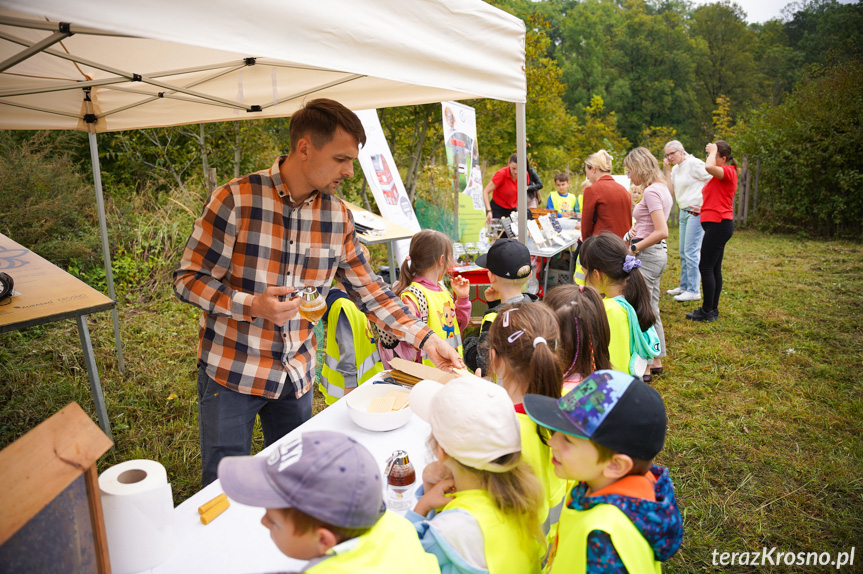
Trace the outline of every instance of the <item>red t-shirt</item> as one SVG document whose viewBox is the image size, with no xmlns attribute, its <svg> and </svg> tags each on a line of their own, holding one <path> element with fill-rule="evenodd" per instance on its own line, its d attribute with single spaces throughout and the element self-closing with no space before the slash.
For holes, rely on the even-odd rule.
<svg viewBox="0 0 863 574">
<path fill-rule="evenodd" d="M 714 177 L 703 187 L 703 203 L 701 208 L 700 217 L 700 222 L 713 222 L 718 223 L 725 219 L 733 219 L 733 201 L 737 187 L 737 171 L 734 165 L 722 166 L 724 177 L 720 179 Z"/>
<path fill-rule="evenodd" d="M 496 172 L 492 178 L 492 182 L 495 186 L 495 190 L 492 193 L 492 199 L 498 206 L 508 209 L 516 209 L 518 200 L 518 191 L 517 182 L 511 177 L 509 167 L 507 166 Z"/>
</svg>

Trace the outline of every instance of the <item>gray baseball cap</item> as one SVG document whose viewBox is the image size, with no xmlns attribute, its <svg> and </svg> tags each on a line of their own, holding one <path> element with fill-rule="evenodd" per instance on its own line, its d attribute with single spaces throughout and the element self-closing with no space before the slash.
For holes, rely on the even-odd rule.
<svg viewBox="0 0 863 574">
<path fill-rule="evenodd" d="M 331 430 L 305 433 L 278 446 L 267 458 L 256 456 L 226 457 L 219 462 L 218 473 L 223 490 L 229 497 L 242 504 L 267 508 L 294 508 L 325 523 L 344 528 L 364 528 L 373 526 L 385 512 L 381 472 L 374 458 L 368 450 L 351 437 Z"/>
</svg>

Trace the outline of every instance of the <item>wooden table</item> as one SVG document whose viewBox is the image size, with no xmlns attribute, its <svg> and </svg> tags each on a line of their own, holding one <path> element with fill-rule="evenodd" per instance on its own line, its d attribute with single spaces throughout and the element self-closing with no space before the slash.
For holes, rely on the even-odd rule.
<svg viewBox="0 0 863 574">
<path fill-rule="evenodd" d="M 411 239 L 416 232 L 385 219 L 376 214 L 370 212 L 352 203 L 342 199 L 343 202 L 352 212 L 369 214 L 375 221 L 380 223 L 385 229 L 384 235 L 380 236 L 373 236 L 357 233 L 360 240 L 363 244 L 372 245 L 386 243 L 388 250 L 388 258 L 390 273 L 390 285 L 394 284 L 396 280 L 397 270 L 394 252 L 394 242 L 405 239 Z"/>
<path fill-rule="evenodd" d="M 79 337 L 98 418 L 102 429 L 113 441 L 98 372 L 95 362 L 86 316 L 91 313 L 114 309 L 115 302 L 56 266 L 0 233 L 0 270 L 14 279 L 14 290 L 21 294 L 0 302 L 0 333 L 7 332 L 75 317 L 78 327 Z"/>
</svg>

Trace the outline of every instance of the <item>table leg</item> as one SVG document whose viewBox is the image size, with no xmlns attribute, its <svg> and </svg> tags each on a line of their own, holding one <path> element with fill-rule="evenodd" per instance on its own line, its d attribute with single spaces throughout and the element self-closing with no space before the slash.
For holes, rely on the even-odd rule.
<svg viewBox="0 0 863 574">
<path fill-rule="evenodd" d="M 101 428 L 110 439 L 113 440 L 104 400 L 103 394 L 98 372 L 95 361 L 88 327 L 86 315 L 81 315 L 76 318 L 82 350 L 84 354 L 85 363 L 91 388 L 91 393 L 95 403 L 97 415 Z"/>
<path fill-rule="evenodd" d="M 392 240 L 387 243 L 388 256 L 388 260 L 390 272 L 390 285 L 394 287 L 396 280 L 396 275 L 397 271 L 396 266 L 394 251 L 394 246 Z"/>
<path fill-rule="evenodd" d="M 543 298 L 547 291 L 547 287 L 548 273 L 551 257 L 546 257 L 546 262 L 544 275 L 543 294 Z"/>
</svg>

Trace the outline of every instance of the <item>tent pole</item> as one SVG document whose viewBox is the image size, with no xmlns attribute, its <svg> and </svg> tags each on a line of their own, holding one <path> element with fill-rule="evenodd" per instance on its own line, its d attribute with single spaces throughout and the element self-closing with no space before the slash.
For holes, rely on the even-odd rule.
<svg viewBox="0 0 863 574">
<path fill-rule="evenodd" d="M 526 176 L 527 171 L 526 148 L 526 108 L 524 103 L 515 103 L 516 119 L 517 155 L 518 166 L 517 170 L 518 200 L 518 238 L 523 244 L 527 245 L 527 199 Z"/>
<path fill-rule="evenodd" d="M 116 301 L 108 238 L 103 196 L 98 148 L 94 126 L 91 125 L 88 133 L 95 190 L 103 256 L 108 290 L 108 295 L 112 300 Z M 125 375 L 125 369 L 117 309 L 116 305 L 112 310 L 112 314 L 119 370 Z"/>
</svg>

